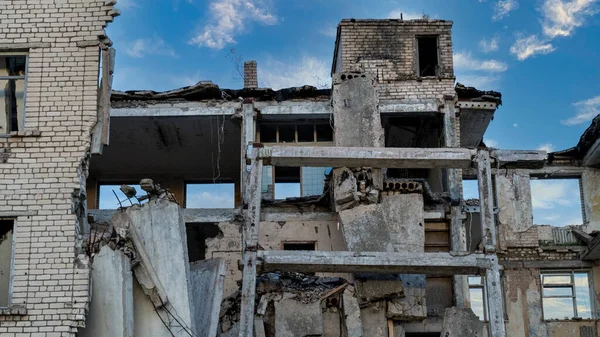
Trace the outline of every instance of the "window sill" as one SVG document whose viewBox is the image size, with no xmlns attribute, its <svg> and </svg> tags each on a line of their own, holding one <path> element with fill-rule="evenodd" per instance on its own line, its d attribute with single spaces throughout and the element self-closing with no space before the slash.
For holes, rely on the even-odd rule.
<svg viewBox="0 0 600 337">
<path fill-rule="evenodd" d="M 39 130 L 35 129 L 27 129 L 23 131 L 15 131 L 11 132 L 8 134 L 0 134 L 0 138 L 24 137 L 39 137 L 41 136 L 41 132 Z"/>
<path fill-rule="evenodd" d="M 20 305 L 11 305 L 13 306 L 5 307 L 0 307 L 0 316 L 22 316 L 27 315 L 27 310 L 24 306 Z"/>
</svg>

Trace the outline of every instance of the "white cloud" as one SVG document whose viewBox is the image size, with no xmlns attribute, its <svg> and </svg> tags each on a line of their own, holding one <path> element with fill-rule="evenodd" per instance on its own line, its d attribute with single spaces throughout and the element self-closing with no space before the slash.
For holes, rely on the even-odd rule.
<svg viewBox="0 0 600 337">
<path fill-rule="evenodd" d="M 582 26 L 585 22 L 584 17 L 592 15 L 598 12 L 592 8 L 592 4 L 597 0 L 574 0 L 570 1 L 562 0 L 545 0 L 545 1 L 541 9 L 543 18 L 542 19 L 542 25 L 544 34 L 552 38 L 559 36 L 570 36 L 576 28 Z"/>
<path fill-rule="evenodd" d="M 273 59 L 268 59 L 264 62 L 259 62 L 259 80 L 265 87 L 269 87 L 275 89 L 307 85 L 312 85 L 319 88 L 330 87 L 331 81 L 329 63 L 311 56 L 304 56 L 299 60 L 289 60 L 285 62 Z"/>
<path fill-rule="evenodd" d="M 577 110 L 576 115 L 566 120 L 562 120 L 561 123 L 569 126 L 581 124 L 587 122 L 591 120 L 600 113 L 600 95 L 588 99 L 580 101 L 573 103 Z"/>
<path fill-rule="evenodd" d="M 518 9 L 519 5 L 517 1 L 515 0 L 498 0 L 494 6 L 494 14 L 492 18 L 494 21 L 500 20 L 506 16 L 508 16 L 510 12 L 514 11 L 514 10 Z"/>
<path fill-rule="evenodd" d="M 469 52 L 460 52 L 458 53 L 454 53 L 453 57 L 454 59 L 454 65 L 455 69 L 462 70 L 478 71 L 495 72 L 505 72 L 508 68 L 506 64 L 500 61 L 492 59 L 486 60 L 480 60 L 473 58 Z"/>
<path fill-rule="evenodd" d="M 553 144 L 549 143 L 543 143 L 545 144 L 541 144 L 538 148 L 538 150 L 543 151 L 545 151 L 549 153 L 554 151 L 555 148 L 554 148 Z"/>
<path fill-rule="evenodd" d="M 482 51 L 482 52 L 487 53 L 493 52 L 498 50 L 499 48 L 499 39 L 497 36 L 490 39 L 488 39 L 482 38 L 479 44 Z"/>
<path fill-rule="evenodd" d="M 175 52 L 172 47 L 168 46 L 162 38 L 157 37 L 151 38 L 138 39 L 132 42 L 127 46 L 125 47 L 124 51 L 128 56 L 136 58 L 142 58 L 147 55 L 157 55 L 175 57 L 177 56 Z"/>
<path fill-rule="evenodd" d="M 510 50 L 511 53 L 517 56 L 518 59 L 522 61 L 537 54 L 547 54 L 553 52 L 555 49 L 549 41 L 545 40 L 539 40 L 537 35 L 532 35 L 525 37 L 519 37 L 511 47 Z"/>
<path fill-rule="evenodd" d="M 514 122 L 513 127 L 517 128 L 519 125 L 518 123 L 515 123 Z"/>
<path fill-rule="evenodd" d="M 582 225 L 581 204 L 581 199 L 579 193 L 579 183 L 577 179 L 553 179 L 545 180 L 531 180 L 531 189 L 534 224 L 549 224 L 557 226 L 578 225 Z"/>
<path fill-rule="evenodd" d="M 387 18 L 394 19 L 400 19 L 402 16 L 403 20 L 406 20 L 421 19 L 426 15 L 412 12 L 407 12 L 400 9 L 394 9 L 388 13 Z"/>
<path fill-rule="evenodd" d="M 499 142 L 495 140 L 491 139 L 484 139 L 484 142 L 488 148 L 499 148 Z"/>
<path fill-rule="evenodd" d="M 475 87 L 481 90 L 485 90 L 489 89 L 497 83 L 499 79 L 497 76 L 481 75 L 467 75 L 456 73 L 457 81 L 467 86 Z"/>
<path fill-rule="evenodd" d="M 227 208 L 232 208 L 234 204 L 234 198 L 233 194 L 222 193 L 216 192 L 208 192 L 204 191 L 204 192 L 189 193 L 186 197 L 186 205 L 191 208 L 206 208 L 210 209 Z"/>
<path fill-rule="evenodd" d="M 209 6 L 210 17 L 209 22 L 190 41 L 191 44 L 208 47 L 214 49 L 222 49 L 228 44 L 232 44 L 236 43 L 235 36 L 247 30 L 246 25 L 251 22 L 255 22 L 266 25 L 273 25 L 277 23 L 278 19 L 275 15 L 271 13 L 268 7 L 263 0 L 213 0 Z"/>
</svg>

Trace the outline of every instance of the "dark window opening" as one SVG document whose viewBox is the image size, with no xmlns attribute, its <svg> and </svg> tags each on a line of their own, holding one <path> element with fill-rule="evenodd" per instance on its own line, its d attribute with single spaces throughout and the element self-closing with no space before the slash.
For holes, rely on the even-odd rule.
<svg viewBox="0 0 600 337">
<path fill-rule="evenodd" d="M 10 132 L 17 131 L 21 128 L 24 115 L 25 81 L 26 73 L 26 62 L 27 58 L 23 55 L 17 56 L 0 56 L 0 101 L 0 134 L 5 134 Z"/>
<path fill-rule="evenodd" d="M 10 303 L 10 288 L 12 260 L 13 242 L 14 220 L 10 219 L 0 220 L 0 307 L 7 307 Z"/>
<path fill-rule="evenodd" d="M 188 223 L 186 226 L 187 242 L 189 262 L 193 262 L 206 259 L 206 243 L 207 239 L 220 237 L 223 235 L 217 224 L 211 223 Z"/>
<path fill-rule="evenodd" d="M 316 242 L 283 242 L 282 247 L 283 245 L 283 250 L 296 251 L 315 251 L 316 249 Z"/>
<path fill-rule="evenodd" d="M 405 333 L 405 337 L 440 337 L 441 335 L 441 333 L 432 332 L 428 332 L 426 333 Z"/>
<path fill-rule="evenodd" d="M 315 141 L 314 136 L 314 127 L 311 123 L 310 125 L 299 125 L 297 126 L 298 138 L 298 142 L 313 142 Z"/>
<path fill-rule="evenodd" d="M 266 142 L 270 142 L 274 143 L 277 142 L 277 126 L 272 124 L 264 124 L 260 125 L 260 141 L 264 143 Z"/>
<path fill-rule="evenodd" d="M 333 130 L 331 125 L 327 124 L 317 124 L 316 126 L 317 140 L 318 142 L 333 141 Z"/>
<path fill-rule="evenodd" d="M 294 143 L 295 141 L 295 125 L 280 125 L 279 128 L 279 143 Z"/>
<path fill-rule="evenodd" d="M 438 60 L 438 55 L 437 36 L 428 36 L 426 37 L 418 37 L 417 42 L 418 46 L 419 76 L 423 77 L 430 76 L 437 76 Z"/>
</svg>

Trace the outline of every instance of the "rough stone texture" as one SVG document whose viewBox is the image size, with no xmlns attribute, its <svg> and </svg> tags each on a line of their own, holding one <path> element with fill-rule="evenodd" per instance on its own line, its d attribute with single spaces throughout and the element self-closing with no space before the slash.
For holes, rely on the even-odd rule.
<svg viewBox="0 0 600 337">
<path fill-rule="evenodd" d="M 384 147 L 384 133 L 378 108 L 379 101 L 375 79 L 369 75 L 354 75 L 355 77 L 351 79 L 347 79 L 344 74 L 334 74 L 332 100 L 333 98 L 333 111 L 335 123 L 334 128 L 334 142 L 335 146 L 373 147 Z M 346 78 L 342 81 L 342 77 Z"/>
<path fill-rule="evenodd" d="M 467 336 L 472 337 L 483 337 L 484 324 L 473 312 L 470 308 L 461 309 L 453 307 L 446 309 L 441 335 L 441 336 L 448 337 L 463 337 Z"/>
<path fill-rule="evenodd" d="M 303 337 L 323 334 L 323 322 L 321 304 L 319 301 L 311 304 L 304 304 L 293 299 L 283 299 L 274 301 L 275 311 L 275 337 Z"/>
<path fill-rule="evenodd" d="M 600 230 L 600 169 L 596 169 L 586 168 L 582 175 L 583 191 L 583 200 L 585 213 L 588 224 L 588 232 L 596 230 Z"/>
<path fill-rule="evenodd" d="M 357 205 L 360 197 L 357 191 L 357 181 L 352 171 L 346 168 L 337 168 L 333 170 L 333 198 L 335 206 L 335 210 L 338 212 L 342 210 L 351 208 Z"/>
<path fill-rule="evenodd" d="M 12 304 L 26 307 L 28 316 L 3 316 L 0 320 L 0 336 L 75 336 L 78 328 L 85 325 L 86 310 L 89 304 L 89 286 L 90 272 L 87 260 L 76 248 L 85 228 L 84 206 L 80 202 L 85 199 L 85 181 L 87 177 L 86 156 L 91 141 L 90 132 L 98 119 L 97 110 L 98 95 L 99 43 L 105 36 L 104 26 L 113 19 L 112 5 L 103 0 L 67 0 L 57 1 L 0 1 L 0 46 L 11 51 L 27 51 L 28 57 L 24 127 L 8 137 L 0 137 L 0 153 L 4 154 L 0 163 L 0 217 L 15 217 L 15 264 L 12 293 Z M 13 44 L 17 50 L 10 50 Z"/>
<path fill-rule="evenodd" d="M 239 337 L 239 324 L 237 321 L 227 332 L 218 334 L 219 337 Z"/>
<path fill-rule="evenodd" d="M 411 287 L 406 287 L 404 292 L 405 296 L 404 298 L 399 298 L 389 299 L 387 302 L 387 309 L 386 316 L 391 319 L 407 321 L 408 320 L 424 320 L 427 316 L 427 311 L 426 292 L 425 288 Z"/>
<path fill-rule="evenodd" d="M 198 330 L 198 337 L 214 337 L 217 332 L 221 303 L 223 296 L 223 286 L 225 275 L 225 261 L 221 259 L 210 259 L 196 262 L 190 265 L 190 281 L 192 289 L 191 293 L 191 297 L 194 309 L 195 324 Z"/>
<path fill-rule="evenodd" d="M 423 199 L 422 194 L 402 194 L 400 195 L 384 196 L 381 204 L 361 205 L 349 210 L 342 210 L 339 214 L 346 246 L 349 251 L 409 252 L 424 252 L 424 222 Z"/>
<path fill-rule="evenodd" d="M 120 251 L 114 251 L 108 246 L 104 246 L 94 258 L 92 266 L 92 299 L 86 322 L 86 328 L 80 330 L 77 336 L 84 337 L 132 337 L 134 332 L 133 291 L 133 278 L 130 259 Z"/>
<path fill-rule="evenodd" d="M 361 312 L 356 298 L 353 290 L 351 286 L 348 286 L 345 290 L 343 294 L 343 309 L 345 317 L 345 321 L 347 333 L 347 337 L 363 337 L 363 330 L 361 316 Z"/>
<path fill-rule="evenodd" d="M 141 206 L 135 205 L 126 209 L 124 221 L 129 221 L 131 226 L 135 227 L 146 248 L 146 252 L 155 271 L 166 293 L 171 310 L 176 312 L 179 320 L 191 330 L 195 331 L 195 320 L 193 320 L 193 309 L 191 299 L 190 272 L 187 249 L 187 241 L 183 213 L 178 204 L 164 200 L 152 200 Z M 136 336 L 138 327 L 143 327 L 146 332 L 142 336 L 161 336 L 170 335 L 153 309 L 151 314 L 135 316 Z M 144 295 L 142 300 L 137 293 L 134 299 L 134 306 L 136 311 L 141 306 L 147 307 L 148 298 Z M 174 332 L 175 336 L 190 336 L 183 329 Z M 158 312 L 164 315 L 162 310 Z M 114 220 L 119 214 L 116 214 Z"/>
<path fill-rule="evenodd" d="M 388 331 L 386 313 L 386 305 L 385 301 L 378 301 L 367 307 L 360 309 L 360 317 L 362 321 L 363 331 L 363 336 L 367 337 L 388 337 Z"/>
<path fill-rule="evenodd" d="M 257 67 L 257 62 L 255 61 L 248 61 L 244 62 L 244 88 L 257 88 L 258 86 Z"/>
<path fill-rule="evenodd" d="M 402 283 L 395 280 L 356 280 L 356 293 L 360 304 L 363 305 L 375 301 L 388 298 L 400 298 L 404 297 L 404 291 Z"/>
</svg>

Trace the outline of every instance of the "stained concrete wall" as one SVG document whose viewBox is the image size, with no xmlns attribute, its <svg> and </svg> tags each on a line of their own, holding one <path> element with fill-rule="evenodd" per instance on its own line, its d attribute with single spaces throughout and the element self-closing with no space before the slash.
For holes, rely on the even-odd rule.
<svg viewBox="0 0 600 337">
<path fill-rule="evenodd" d="M 130 259 L 120 251 L 114 251 L 108 246 L 104 246 L 94 258 L 92 266 L 92 299 L 86 322 L 86 327 L 78 332 L 79 337 L 134 337 L 133 280 Z"/>
<path fill-rule="evenodd" d="M 183 212 L 178 204 L 164 200 L 153 200 L 141 206 L 136 205 L 128 208 L 125 213 L 116 213 L 112 221 L 129 221 L 131 225 L 135 227 L 145 247 L 146 253 L 165 291 L 172 311 L 176 312 L 179 320 L 191 330 L 196 331 L 191 295 L 190 274 L 188 259 L 187 242 Z M 140 292 L 139 286 L 134 286 L 135 336 L 162 336 L 169 335 L 154 309 L 146 295 Z M 174 336 L 190 336 L 186 332 L 180 329 Z M 144 331 L 143 335 L 140 331 Z"/>
<path fill-rule="evenodd" d="M 586 168 L 582 175 L 583 195 L 583 200 L 586 219 L 588 222 L 588 232 L 596 230 L 600 230 L 600 169 Z"/>
<path fill-rule="evenodd" d="M 219 259 L 210 259 L 191 264 L 190 269 L 190 273 L 192 289 L 192 299 L 194 307 L 195 323 L 198 332 L 197 337 L 212 337 L 216 336 L 218 327 L 221 304 L 223 296 L 223 286 L 225 275 L 225 264 L 223 260 Z"/>
<path fill-rule="evenodd" d="M 346 250 L 341 231 L 338 227 L 338 222 L 329 220 L 313 221 L 290 220 L 277 222 L 261 221 L 259 237 L 259 244 L 266 250 L 282 250 L 282 243 L 286 241 L 291 242 L 297 241 L 310 242 L 316 242 L 316 249 L 326 251 L 342 251 Z M 238 267 L 238 262 L 241 258 L 241 225 L 237 223 L 222 222 L 217 225 L 224 235 L 206 241 L 206 258 L 222 258 L 225 262 L 226 275 L 224 283 L 224 297 L 230 296 L 239 289 L 238 283 L 242 278 L 242 274 Z M 335 274 L 349 279 L 348 274 Z M 319 275 L 326 276 L 334 275 L 324 273 Z"/>
</svg>

